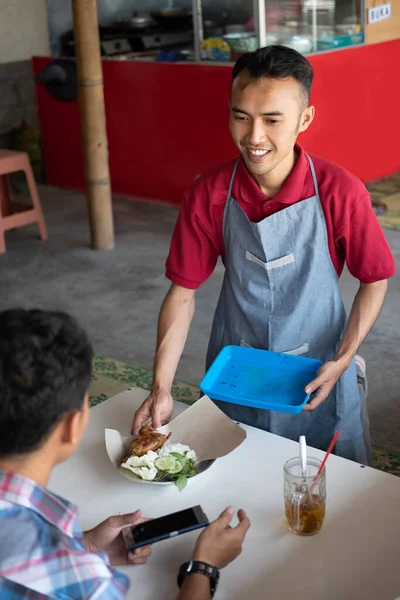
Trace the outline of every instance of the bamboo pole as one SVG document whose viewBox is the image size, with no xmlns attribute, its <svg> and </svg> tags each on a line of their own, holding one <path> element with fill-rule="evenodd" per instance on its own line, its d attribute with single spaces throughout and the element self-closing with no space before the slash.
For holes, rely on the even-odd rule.
<svg viewBox="0 0 400 600">
<path fill-rule="evenodd" d="M 91 245 L 93 249 L 104 249 L 114 247 L 114 234 L 112 204 L 108 158 L 108 143 L 107 139 L 99 33 L 97 9 L 97 0 L 72 0 L 78 75 L 79 97 L 86 183 L 91 239 Z"/>
</svg>

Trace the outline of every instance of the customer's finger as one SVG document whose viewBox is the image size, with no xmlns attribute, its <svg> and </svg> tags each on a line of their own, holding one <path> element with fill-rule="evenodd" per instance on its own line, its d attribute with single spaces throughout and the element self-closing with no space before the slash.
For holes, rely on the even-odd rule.
<svg viewBox="0 0 400 600">
<path fill-rule="evenodd" d="M 148 557 L 133 557 L 133 558 L 129 560 L 129 564 L 136 565 L 146 564 L 148 560 Z"/>
<path fill-rule="evenodd" d="M 128 553 L 128 561 L 133 564 L 144 564 L 148 559 L 151 556 L 152 550 L 151 546 L 144 546 L 146 547 L 139 548 L 135 550 Z"/>
<path fill-rule="evenodd" d="M 224 510 L 216 521 L 216 523 L 220 526 L 224 527 L 228 527 L 230 524 L 233 518 L 235 511 L 234 507 L 229 506 Z"/>
<path fill-rule="evenodd" d="M 139 548 L 138 548 L 132 551 L 132 554 L 139 557 L 140 556 L 144 557 L 145 556 L 150 556 L 152 552 L 152 547 L 153 546 L 150 545 Z"/>
<path fill-rule="evenodd" d="M 121 515 L 115 515 L 108 518 L 107 522 L 110 527 L 117 530 L 122 529 L 130 525 L 134 525 L 142 522 L 141 513 L 140 509 L 132 513 L 125 514 Z"/>
<path fill-rule="evenodd" d="M 238 517 L 239 523 L 236 527 L 236 529 L 240 531 L 243 535 L 245 535 L 250 527 L 251 524 L 249 519 L 247 516 L 246 512 L 242 509 L 241 508 L 238 512 Z"/>
</svg>

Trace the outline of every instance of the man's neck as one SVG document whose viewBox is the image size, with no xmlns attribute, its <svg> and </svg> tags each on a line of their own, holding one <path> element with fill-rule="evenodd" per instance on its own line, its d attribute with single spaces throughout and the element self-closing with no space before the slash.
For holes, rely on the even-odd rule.
<svg viewBox="0 0 400 600">
<path fill-rule="evenodd" d="M 294 148 L 293 151 L 274 169 L 269 173 L 265 175 L 252 175 L 257 184 L 265 195 L 269 198 L 274 197 L 280 190 L 292 171 L 297 161 L 298 153 Z"/>
<path fill-rule="evenodd" d="M 9 458 L 0 459 L 0 468 L 30 479 L 42 486 L 46 488 L 51 472 L 54 465 L 46 459 L 43 452 L 39 451 L 27 455 Z"/>
</svg>

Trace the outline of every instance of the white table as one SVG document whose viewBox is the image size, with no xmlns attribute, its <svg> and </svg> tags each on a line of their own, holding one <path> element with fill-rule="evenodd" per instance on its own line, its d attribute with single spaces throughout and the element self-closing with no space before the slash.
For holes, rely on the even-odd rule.
<svg viewBox="0 0 400 600">
<path fill-rule="evenodd" d="M 229 504 L 246 509 L 252 522 L 242 554 L 235 562 L 223 571 L 217 596 L 219 600 L 389 600 L 400 597 L 400 479 L 333 456 L 329 459 L 327 469 L 327 515 L 321 532 L 309 538 L 295 536 L 287 530 L 283 510 L 283 465 L 286 460 L 297 455 L 297 443 L 245 426 L 248 436 L 245 442 L 231 454 L 217 461 L 208 472 L 190 481 L 188 487 L 181 493 L 173 486 L 155 486 L 133 483 L 120 476 L 110 463 L 104 446 L 104 429 L 109 426 L 128 436 L 134 411 L 148 394 L 144 390 L 136 389 L 109 400 L 90 410 L 89 425 L 79 451 L 67 462 L 55 469 L 49 488 L 79 505 L 83 530 L 89 528 L 112 514 L 129 512 L 141 507 L 145 516 L 156 517 L 200 503 L 211 521 Z M 136 600 L 174 599 L 177 593 L 176 576 L 179 565 L 189 559 L 197 533 L 192 533 L 154 545 L 152 558 L 147 565 L 122 568 L 132 581 L 129 598 Z M 175 414 L 187 407 L 177 404 Z M 320 458 L 323 454 L 316 450 L 311 453 Z"/>
</svg>

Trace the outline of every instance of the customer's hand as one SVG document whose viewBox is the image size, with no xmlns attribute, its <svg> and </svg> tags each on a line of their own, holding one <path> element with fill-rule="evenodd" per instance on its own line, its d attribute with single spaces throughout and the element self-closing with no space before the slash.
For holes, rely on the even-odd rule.
<svg viewBox="0 0 400 600">
<path fill-rule="evenodd" d="M 122 529 L 130 525 L 137 525 L 147 520 L 141 517 L 141 511 L 139 510 L 133 513 L 123 515 L 119 515 L 110 517 L 91 530 L 84 532 L 84 544 L 86 549 L 90 552 L 107 552 L 111 565 L 138 564 L 145 564 L 151 553 L 151 547 L 147 546 L 128 552 L 125 545 L 122 535 Z"/>
<path fill-rule="evenodd" d="M 174 403 L 172 396 L 169 392 L 162 390 L 154 390 L 151 393 L 136 412 L 134 418 L 132 426 L 132 434 L 137 435 L 141 427 L 150 423 L 155 429 L 169 422 L 172 414 Z"/>
<path fill-rule="evenodd" d="M 237 558 L 242 550 L 242 545 L 247 532 L 250 526 L 250 522 L 246 514 L 242 509 L 237 512 L 239 524 L 232 528 L 230 524 L 233 518 L 235 511 L 232 507 L 228 507 L 221 515 L 204 530 L 198 539 L 192 556 L 192 560 L 204 562 L 220 569 L 224 567 Z"/>
</svg>

